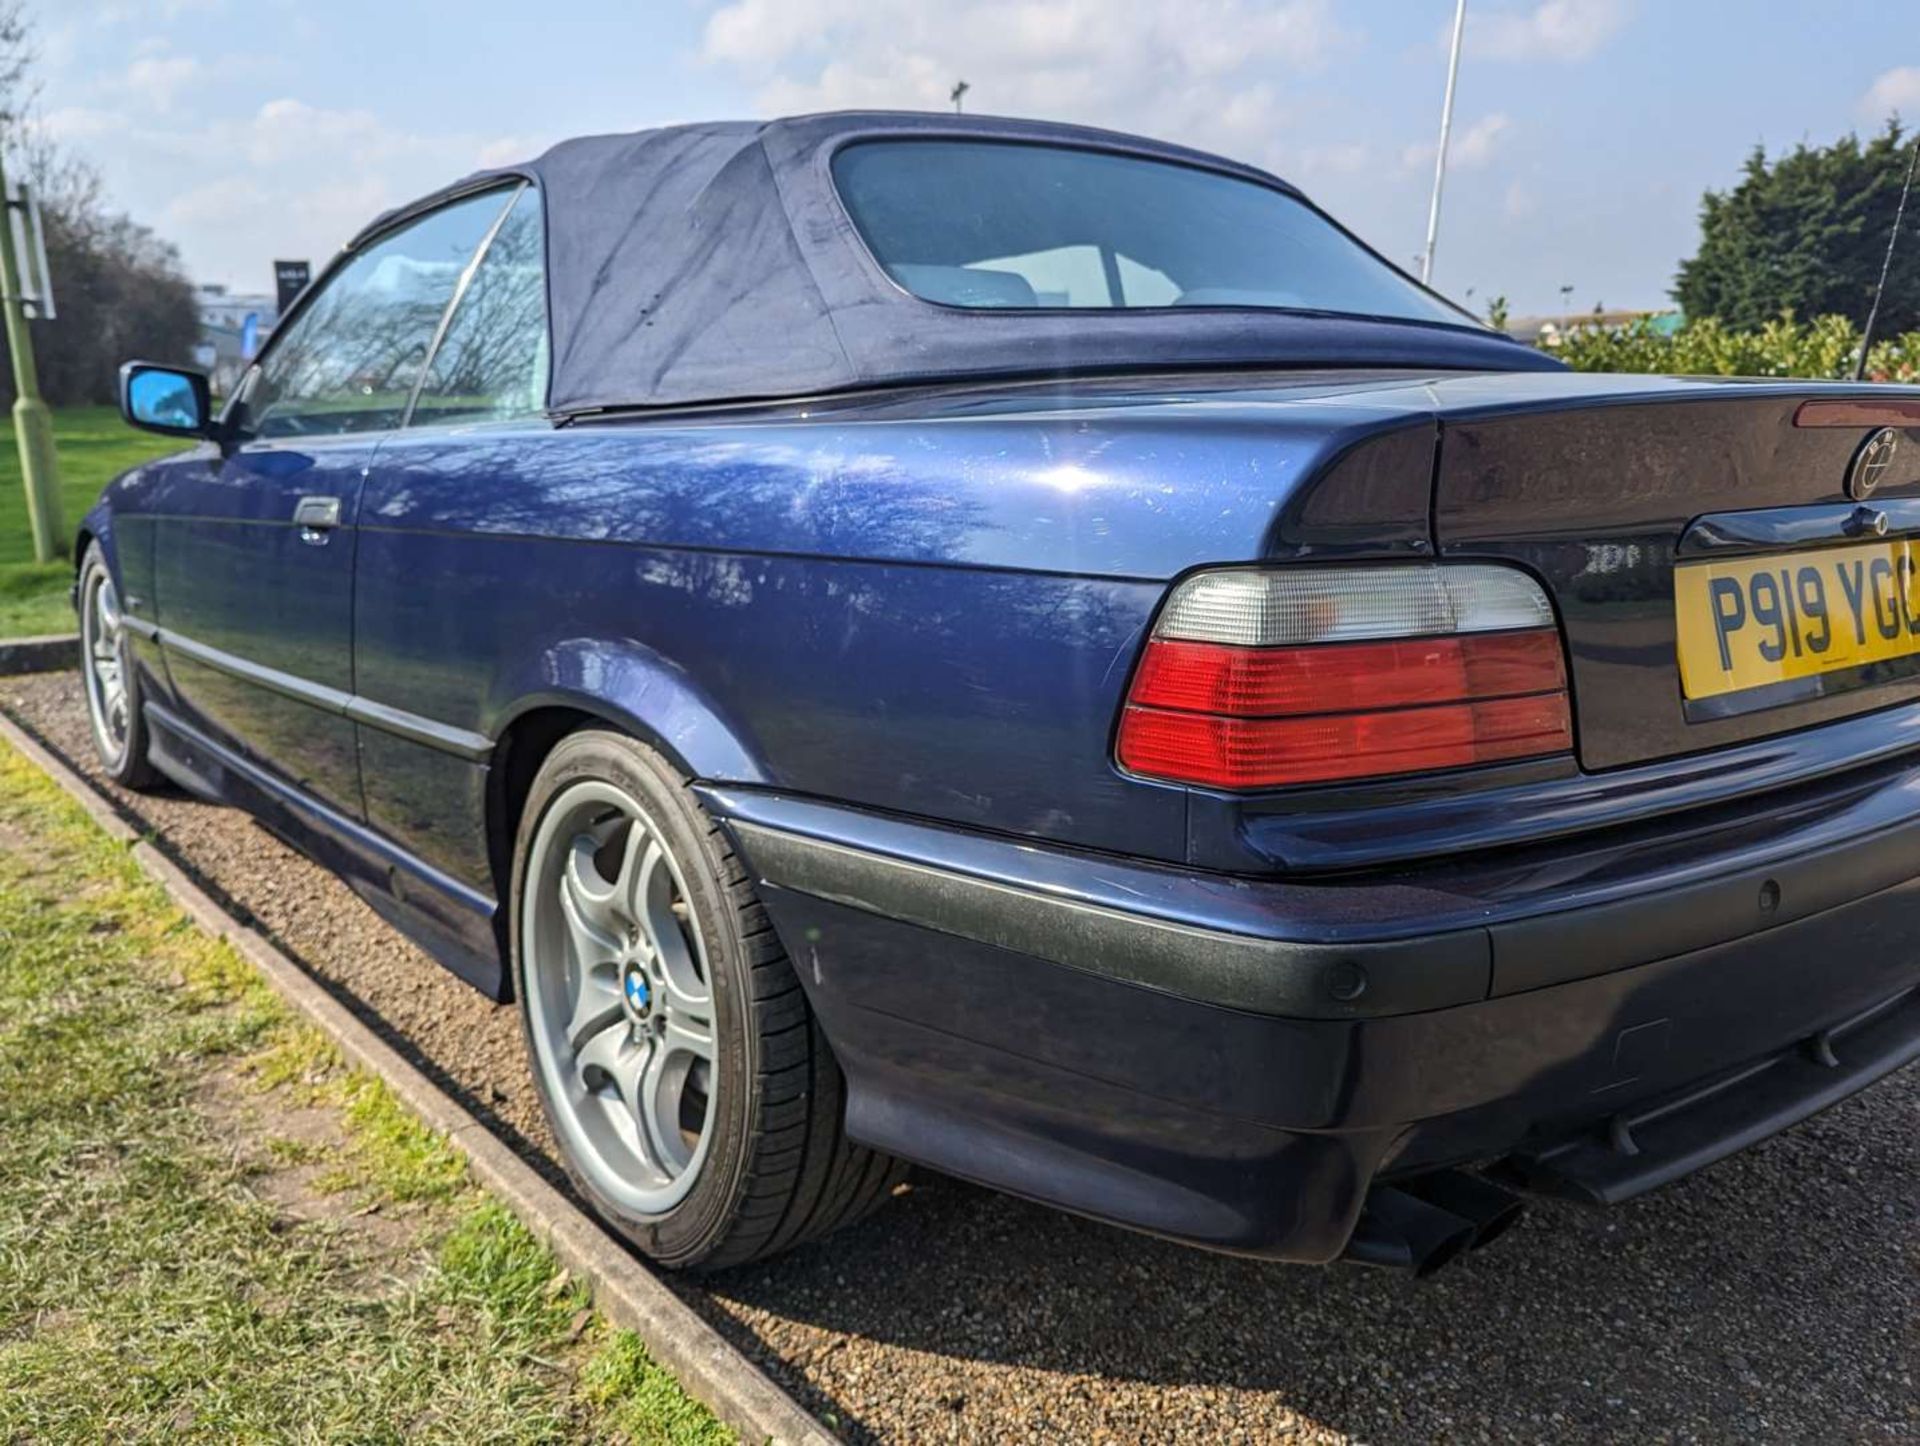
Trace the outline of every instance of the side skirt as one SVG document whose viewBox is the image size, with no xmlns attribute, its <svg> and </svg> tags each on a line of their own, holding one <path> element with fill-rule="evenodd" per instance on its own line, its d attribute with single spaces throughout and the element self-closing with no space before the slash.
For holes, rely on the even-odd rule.
<svg viewBox="0 0 1920 1446">
<path fill-rule="evenodd" d="M 199 731 L 160 704 L 148 700 L 143 710 L 150 732 L 149 756 L 155 767 L 193 794 L 244 809 L 293 847 L 344 879 L 374 910 L 454 974 L 500 1003 L 510 998 L 509 977 L 499 953 L 493 922 L 497 901 L 437 871 L 371 830 L 298 791 Z"/>
</svg>

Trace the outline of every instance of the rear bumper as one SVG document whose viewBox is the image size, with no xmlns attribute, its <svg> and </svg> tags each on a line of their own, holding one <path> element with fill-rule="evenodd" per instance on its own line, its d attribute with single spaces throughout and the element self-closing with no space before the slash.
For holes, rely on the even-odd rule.
<svg viewBox="0 0 1920 1446">
<path fill-rule="evenodd" d="M 1223 879 L 956 833 L 757 793 L 710 794 L 754 872 L 849 1078 L 849 1131 L 866 1143 L 1063 1208 L 1223 1250 L 1319 1262 L 1340 1254 L 1373 1182 L 1493 1157 L 1532 1187 L 1597 1200 L 1623 1199 L 1747 1146 L 1920 1055 L 1920 839 L 1907 779 L 1888 775 L 1835 809 L 1807 810 L 1797 837 L 1775 831 L 1763 851 L 1694 847 L 1697 865 L 1595 900 L 1595 868 L 1625 881 L 1619 858 L 1602 850 L 1581 866 L 1509 859 L 1488 866 L 1541 884 L 1501 906 L 1419 881 L 1288 883 Z"/>
<path fill-rule="evenodd" d="M 1616 1204 L 1675 1180 L 1751 1146 L 1845 1098 L 1920 1057 L 1920 989 L 1910 989 L 1853 1017 L 1724 1075 L 1609 1115 L 1605 1130 L 1587 1130 L 1535 1147 L 1522 1147 L 1502 1162 L 1502 1172 L 1521 1187 L 1595 1204 Z"/>
</svg>

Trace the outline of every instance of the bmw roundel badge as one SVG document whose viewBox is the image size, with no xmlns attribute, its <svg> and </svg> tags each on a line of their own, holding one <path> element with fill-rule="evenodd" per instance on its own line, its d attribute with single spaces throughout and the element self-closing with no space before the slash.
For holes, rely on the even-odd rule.
<svg viewBox="0 0 1920 1446">
<path fill-rule="evenodd" d="M 1846 481 L 1847 494 L 1856 501 L 1865 499 L 1885 480 L 1898 454 L 1901 435 L 1894 427 L 1884 427 L 1869 436 L 1854 457 Z"/>
</svg>

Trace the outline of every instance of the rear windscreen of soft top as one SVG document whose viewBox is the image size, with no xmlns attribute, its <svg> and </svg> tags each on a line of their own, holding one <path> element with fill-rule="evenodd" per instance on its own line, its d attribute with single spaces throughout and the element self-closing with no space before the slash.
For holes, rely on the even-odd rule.
<svg viewBox="0 0 1920 1446">
<path fill-rule="evenodd" d="M 840 197 L 869 251 L 898 286 L 927 301 L 967 309 L 1139 309 L 1227 307 L 1333 312 L 1460 325 L 1474 320 L 1391 267 L 1307 204 L 1284 191 L 1221 172 L 1129 155 L 1032 143 L 941 139 L 855 142 L 836 153 L 832 170 Z"/>
</svg>

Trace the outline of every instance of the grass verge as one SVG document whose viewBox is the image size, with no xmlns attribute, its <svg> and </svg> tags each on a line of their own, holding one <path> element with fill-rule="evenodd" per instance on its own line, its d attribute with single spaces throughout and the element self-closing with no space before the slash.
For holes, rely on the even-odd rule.
<svg viewBox="0 0 1920 1446">
<path fill-rule="evenodd" d="M 74 631 L 74 620 L 66 595 L 73 571 L 71 563 L 34 564 L 17 444 L 10 419 L 0 446 L 0 639 Z M 122 471 L 152 457 L 181 449 L 181 442 L 127 428 L 113 407 L 66 408 L 54 414 L 55 441 L 61 484 L 63 521 L 68 541 L 106 483 Z"/>
<path fill-rule="evenodd" d="M 31 764 L 0 743 L 0 1141 L 0 1441 L 311 1439 L 539 1442 L 565 1439 L 704 1444 L 733 1438 L 649 1359 L 637 1338 L 597 1318 L 583 1290 L 512 1216 L 471 1184 L 458 1153 L 411 1118 L 377 1080 L 345 1068 L 325 1038 L 298 1021 L 231 947 L 198 931 L 131 859 Z"/>
</svg>

